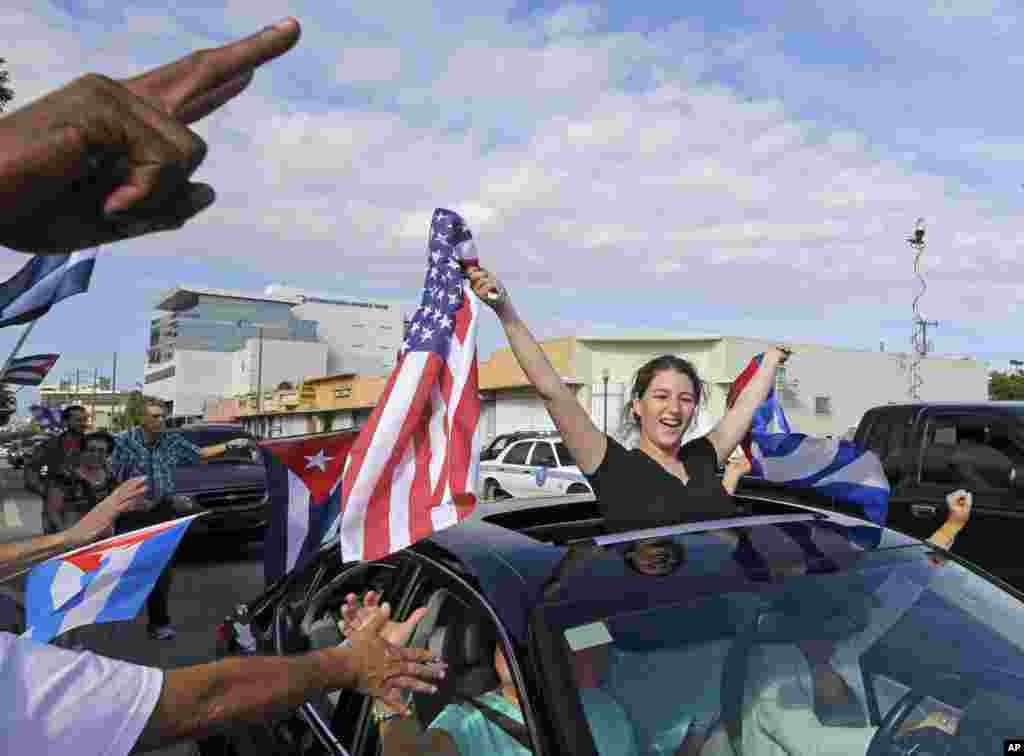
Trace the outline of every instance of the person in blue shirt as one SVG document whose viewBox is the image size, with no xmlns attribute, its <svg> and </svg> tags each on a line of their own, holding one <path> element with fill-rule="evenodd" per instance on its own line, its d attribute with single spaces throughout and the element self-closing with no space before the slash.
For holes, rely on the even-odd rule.
<svg viewBox="0 0 1024 756">
<path fill-rule="evenodd" d="M 118 520 L 118 532 L 125 532 L 173 518 L 175 514 L 168 506 L 169 498 L 176 492 L 174 471 L 177 466 L 198 464 L 201 460 L 221 455 L 230 449 L 249 447 L 253 442 L 247 438 L 234 439 L 226 443 L 200 448 L 187 440 L 181 433 L 164 429 L 165 407 L 161 400 L 146 397 L 142 425 L 115 435 L 110 467 L 116 479 L 123 480 L 138 476 L 145 476 L 147 481 L 146 498 L 146 510 Z M 168 607 L 172 571 L 170 563 L 162 574 L 146 602 L 150 635 L 156 640 L 169 640 L 175 638 Z"/>
<path fill-rule="evenodd" d="M 403 754 L 419 754 L 429 756 L 529 756 L 530 750 L 505 729 L 487 717 L 474 704 L 454 702 L 446 706 L 424 732 L 415 716 L 403 716 L 377 701 L 374 705 L 380 728 L 384 756 L 399 756 Z M 602 756 L 638 756 L 633 728 L 621 706 L 603 690 L 595 687 L 579 689 L 581 701 L 598 753 Z M 494 666 L 500 685 L 496 688 L 477 697 L 473 700 L 523 726 L 524 722 L 516 688 L 500 645 L 494 651 Z M 358 629 L 378 604 L 380 595 L 372 591 L 367 593 L 361 603 L 351 594 L 342 609 L 343 629 Z M 388 622 L 381 636 L 398 646 L 406 644 L 427 609 L 415 610 L 404 623 Z"/>
</svg>

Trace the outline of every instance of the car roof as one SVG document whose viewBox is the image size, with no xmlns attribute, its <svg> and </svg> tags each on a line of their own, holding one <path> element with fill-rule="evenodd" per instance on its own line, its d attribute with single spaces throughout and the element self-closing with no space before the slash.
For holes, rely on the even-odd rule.
<svg viewBox="0 0 1024 756">
<path fill-rule="evenodd" d="M 521 640 L 526 639 L 528 613 L 543 600 L 544 593 L 569 551 L 568 547 L 547 541 L 537 535 L 539 527 L 528 533 L 499 524 L 503 517 L 499 515 L 473 517 L 455 526 L 440 530 L 412 547 L 416 551 L 432 545 L 453 555 L 478 582 L 484 594 L 512 635 Z M 781 501 L 750 497 L 771 502 L 784 510 L 782 514 L 756 515 L 688 523 L 652 530 L 640 530 L 581 540 L 599 545 L 630 542 L 670 534 L 681 535 L 733 528 L 769 528 L 780 525 L 805 524 L 810 527 L 825 527 L 854 544 L 860 538 L 876 539 L 875 548 L 894 548 L 920 544 L 916 539 L 856 518 Z M 546 508 L 551 525 L 559 524 L 559 506 L 572 507 L 588 500 L 593 501 L 593 496 L 578 495 L 569 497 L 546 497 L 535 504 L 522 507 L 525 519 L 543 517 L 540 513 Z M 770 550 L 759 555 L 769 564 L 775 559 L 790 565 L 792 554 L 775 554 Z M 824 557 L 833 556 L 825 551 Z"/>
</svg>

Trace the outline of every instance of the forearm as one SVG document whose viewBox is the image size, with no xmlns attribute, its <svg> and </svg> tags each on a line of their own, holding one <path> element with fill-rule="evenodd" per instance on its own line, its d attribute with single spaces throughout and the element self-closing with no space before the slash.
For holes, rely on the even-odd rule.
<svg viewBox="0 0 1024 756">
<path fill-rule="evenodd" d="M 499 319 L 503 327 L 514 355 L 527 378 L 545 402 L 560 397 L 567 397 L 575 399 L 526 325 L 520 318 L 513 305 L 510 303 L 505 305 L 499 314 Z"/>
<path fill-rule="evenodd" d="M 79 544 L 73 543 L 67 531 L 55 534 L 38 536 L 22 541 L 0 544 L 0 579 L 10 576 L 29 567 L 35 563 L 44 560 Z"/>
<path fill-rule="evenodd" d="M 239 722 L 258 722 L 284 715 L 324 690 L 350 686 L 354 680 L 336 680 L 330 685 L 328 668 L 339 667 L 338 656 L 344 656 L 345 650 L 328 649 L 296 656 L 278 657 L 243 657 L 166 671 L 162 695 L 139 741 L 144 750 L 186 737 L 199 738 L 221 731 Z"/>
<path fill-rule="evenodd" d="M 961 529 L 960 525 L 947 521 L 928 538 L 928 542 L 935 544 L 949 550 L 952 546 L 956 537 Z"/>
<path fill-rule="evenodd" d="M 732 496 L 735 492 L 741 475 L 740 472 L 731 467 L 727 467 L 723 476 L 722 483 L 724 489 Z"/>
<path fill-rule="evenodd" d="M 776 376 L 779 365 L 779 360 L 777 352 L 768 352 L 764 356 L 758 370 L 737 399 L 734 409 L 739 411 L 747 420 L 748 425 L 752 422 L 753 416 L 760 405 L 767 399 L 768 395 L 776 381 Z"/>
<path fill-rule="evenodd" d="M 224 454 L 228 448 L 226 444 L 218 444 L 200 448 L 200 455 L 202 459 L 206 459 Z"/>
</svg>

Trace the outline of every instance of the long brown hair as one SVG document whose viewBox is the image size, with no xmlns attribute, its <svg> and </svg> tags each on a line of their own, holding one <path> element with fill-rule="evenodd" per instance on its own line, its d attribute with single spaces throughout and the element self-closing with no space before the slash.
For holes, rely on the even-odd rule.
<svg viewBox="0 0 1024 756">
<path fill-rule="evenodd" d="M 666 354 L 652 359 L 639 368 L 634 378 L 629 396 L 624 406 L 620 430 L 621 437 L 626 438 L 634 430 L 639 428 L 640 418 L 633 411 L 633 400 L 640 399 L 644 396 L 655 376 L 662 371 L 671 370 L 687 376 L 694 386 L 695 397 L 695 408 L 686 429 L 689 429 L 697 418 L 699 407 L 705 400 L 704 384 L 693 364 L 687 360 L 674 355 Z"/>
</svg>

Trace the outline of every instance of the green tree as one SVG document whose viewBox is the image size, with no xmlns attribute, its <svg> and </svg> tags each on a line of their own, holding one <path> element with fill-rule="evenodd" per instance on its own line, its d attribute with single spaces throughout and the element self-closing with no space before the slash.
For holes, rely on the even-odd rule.
<svg viewBox="0 0 1024 756">
<path fill-rule="evenodd" d="M 1024 373 L 1019 372 L 1006 372 L 992 371 L 989 378 L 989 400 L 1024 400 Z"/>
<path fill-rule="evenodd" d="M 6 106 L 14 99 L 14 91 L 10 88 L 9 83 L 10 78 L 9 73 L 4 67 L 6 60 L 0 57 L 0 114 L 4 111 Z"/>
<path fill-rule="evenodd" d="M 129 429 L 135 426 L 140 425 L 144 416 L 145 408 L 144 398 L 142 392 L 138 391 L 132 391 L 126 397 L 123 411 L 113 418 L 113 424 L 116 430 L 120 431 Z"/>
</svg>

